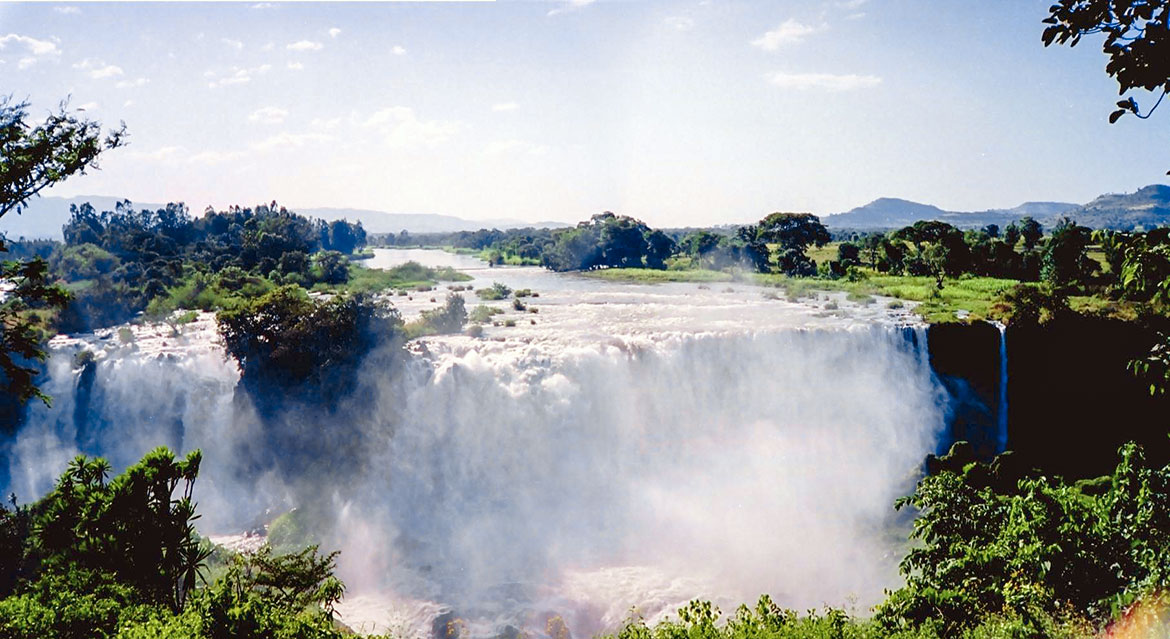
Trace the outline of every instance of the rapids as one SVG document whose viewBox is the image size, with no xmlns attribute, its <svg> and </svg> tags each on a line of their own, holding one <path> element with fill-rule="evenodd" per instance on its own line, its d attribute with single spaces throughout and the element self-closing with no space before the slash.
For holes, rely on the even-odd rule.
<svg viewBox="0 0 1170 639">
<path fill-rule="evenodd" d="M 263 515 L 314 501 L 323 515 L 329 545 L 342 549 L 339 571 L 350 589 L 338 612 L 352 628 L 429 638 L 456 619 L 476 637 L 520 630 L 535 635 L 561 635 L 558 617 L 577 638 L 615 627 L 633 613 L 654 621 L 694 597 L 714 599 L 727 612 L 767 591 L 783 606 L 853 605 L 861 613 L 897 581 L 896 563 L 905 547 L 906 522 L 892 511 L 893 500 L 911 490 L 924 456 L 936 450 L 949 401 L 928 364 L 924 328 L 883 303 L 851 304 L 838 294 L 789 303 L 745 284 L 618 284 L 531 268 L 488 268 L 475 259 L 434 252 L 379 250 L 369 266 L 384 267 L 409 259 L 456 266 L 474 275 L 476 288 L 498 281 L 540 293 L 525 300 L 538 313 L 514 311 L 509 302 L 494 302 L 516 326 L 488 326 L 483 337 L 445 336 L 413 341 L 396 371 L 369 365 L 361 376 L 367 404 L 349 409 L 361 418 L 343 430 L 286 416 L 281 427 L 304 434 L 300 454 L 345 450 L 348 458 L 299 477 L 255 465 L 260 420 L 236 387 L 238 369 L 222 352 L 210 313 L 184 326 L 142 325 L 126 341 L 115 331 L 55 338 L 46 387 L 54 406 L 31 405 L 25 425 L 0 448 L 7 463 L 0 481 L 25 502 L 45 493 L 74 453 L 101 454 L 121 469 L 156 445 L 204 449 L 204 465 L 196 490 L 203 534 L 237 534 Z M 444 290 L 391 297 L 407 319 L 443 301 Z M 337 433 L 360 432 L 360 447 L 346 447 Z M 96 354 L 90 365 L 75 360 L 83 348 Z M 465 292 L 469 310 L 480 302 Z"/>
</svg>

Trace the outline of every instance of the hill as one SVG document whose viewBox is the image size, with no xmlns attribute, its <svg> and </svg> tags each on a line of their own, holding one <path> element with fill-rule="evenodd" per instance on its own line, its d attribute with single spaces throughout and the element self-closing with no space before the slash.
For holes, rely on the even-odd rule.
<svg viewBox="0 0 1170 639">
<path fill-rule="evenodd" d="M 1086 204 L 1066 213 L 1070 217 L 1083 225 L 1095 228 L 1111 228 L 1124 230 L 1147 229 L 1170 224 L 1170 186 L 1162 185 L 1151 185 L 1142 188 L 1134 193 L 1110 194 L 1102 195 Z"/>
<path fill-rule="evenodd" d="M 946 211 L 935 206 L 896 198 L 880 198 L 870 203 L 843 213 L 827 216 L 822 220 L 826 226 L 834 229 L 881 230 L 901 228 L 922 220 L 939 220 L 963 229 L 980 228 L 989 224 L 996 224 L 1002 227 L 1025 216 L 1032 216 L 1047 226 L 1061 215 L 1077 208 L 1076 204 L 1057 202 L 1027 202 L 1011 209 L 994 209 L 977 212 L 964 212 Z"/>
</svg>

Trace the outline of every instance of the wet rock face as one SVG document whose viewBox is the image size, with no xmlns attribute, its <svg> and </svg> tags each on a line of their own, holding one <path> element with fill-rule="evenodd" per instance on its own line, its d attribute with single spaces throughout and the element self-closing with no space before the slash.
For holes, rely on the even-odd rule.
<svg viewBox="0 0 1170 639">
<path fill-rule="evenodd" d="M 1144 445 L 1151 460 L 1163 463 L 1170 461 L 1170 445 L 1166 425 L 1170 412 L 1170 397 L 1150 397 L 1147 384 L 1133 375 L 1126 367 L 1130 360 L 1143 357 L 1166 326 L 1146 326 L 1130 322 L 1081 317 L 1054 321 L 1042 327 L 1009 327 L 1007 334 L 1009 377 L 1009 446 L 1031 464 L 1051 473 L 1074 477 L 1092 477 L 1111 471 L 1118 461 L 1116 450 L 1123 443 L 1133 439 Z"/>
<path fill-rule="evenodd" d="M 1150 397 L 1147 384 L 1133 376 L 1126 366 L 1130 360 L 1143 357 L 1165 327 L 1147 326 L 1131 322 L 1079 317 L 1053 321 L 1043 326 L 1009 326 L 1006 333 L 1008 441 L 1005 449 L 1014 451 L 1020 464 L 1069 477 L 1092 477 L 1111 471 L 1117 463 L 1116 451 L 1125 441 L 1136 440 L 1144 445 L 1152 459 L 1170 462 L 1170 440 L 1166 436 L 1166 420 L 1170 415 L 1170 397 Z M 985 461 L 995 454 L 999 383 L 999 330 L 989 323 L 931 326 L 928 335 L 931 368 L 948 392 L 947 434 L 939 441 L 939 454 L 956 441 L 970 441 L 972 458 Z"/>
<path fill-rule="evenodd" d="M 996 326 L 981 322 L 968 325 L 958 324 L 931 325 L 927 334 L 931 368 L 946 390 L 949 397 L 946 420 L 947 430 L 939 442 L 939 453 L 945 452 L 954 441 L 970 441 L 975 458 L 988 459 L 997 453 L 996 430 L 1000 370 L 999 363 L 999 347 L 1000 333 Z"/>
</svg>

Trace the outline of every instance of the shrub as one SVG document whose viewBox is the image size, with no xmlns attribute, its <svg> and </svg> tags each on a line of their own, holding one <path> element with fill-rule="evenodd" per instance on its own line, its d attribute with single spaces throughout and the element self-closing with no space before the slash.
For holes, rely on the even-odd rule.
<svg viewBox="0 0 1170 639">
<path fill-rule="evenodd" d="M 511 288 L 499 282 L 493 282 L 491 287 L 476 290 L 477 296 L 481 299 L 488 301 L 494 301 L 508 298 L 512 292 Z"/>
</svg>

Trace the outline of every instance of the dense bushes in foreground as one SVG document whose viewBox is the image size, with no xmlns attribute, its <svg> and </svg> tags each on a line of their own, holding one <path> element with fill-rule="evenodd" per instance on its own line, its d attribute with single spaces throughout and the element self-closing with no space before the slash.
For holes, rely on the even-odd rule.
<svg viewBox="0 0 1170 639">
<path fill-rule="evenodd" d="M 932 471 L 899 506 L 917 509 L 912 547 L 900 565 L 907 582 L 876 607 L 874 616 L 857 616 L 836 608 L 801 613 L 780 608 L 765 594 L 753 607 L 741 606 L 725 619 L 709 602 L 693 601 L 669 620 L 650 626 L 635 617 L 607 639 L 1081 639 L 1094 636 L 1163 637 L 1170 629 L 1170 604 L 1164 592 L 1170 583 L 1170 468 L 1148 466 L 1140 448 L 1131 444 L 1121 448 L 1121 460 L 1113 475 L 1074 484 L 1024 471 L 1006 454 L 990 464 L 971 461 L 962 447 L 928 463 Z M 280 556 L 267 547 L 250 556 L 224 554 L 216 579 L 207 579 L 211 547 L 194 533 L 191 491 L 201 461 L 197 452 L 182 460 L 160 448 L 116 478 L 108 481 L 105 461 L 77 458 L 61 477 L 55 490 L 33 505 L 0 512 L 0 637 L 194 638 L 261 637 L 341 637 L 344 631 L 332 621 L 332 608 L 345 592 L 333 573 L 336 553 L 321 555 L 315 547 Z M 566 630 L 555 617 L 546 632 L 553 637 L 564 637 Z"/>
<path fill-rule="evenodd" d="M 113 479 L 107 478 L 110 468 L 104 460 L 78 457 L 69 466 L 53 491 L 34 505 L 0 509 L 0 637 L 7 639 L 204 638 L 343 637 L 332 619 L 332 607 L 345 590 L 332 573 L 336 554 L 321 555 L 314 546 L 290 555 L 276 555 L 266 549 L 252 556 L 229 556 L 222 576 L 208 583 L 206 570 L 213 547 L 194 532 L 195 508 L 191 496 L 201 459 L 197 450 L 181 460 L 162 447 Z"/>
</svg>

